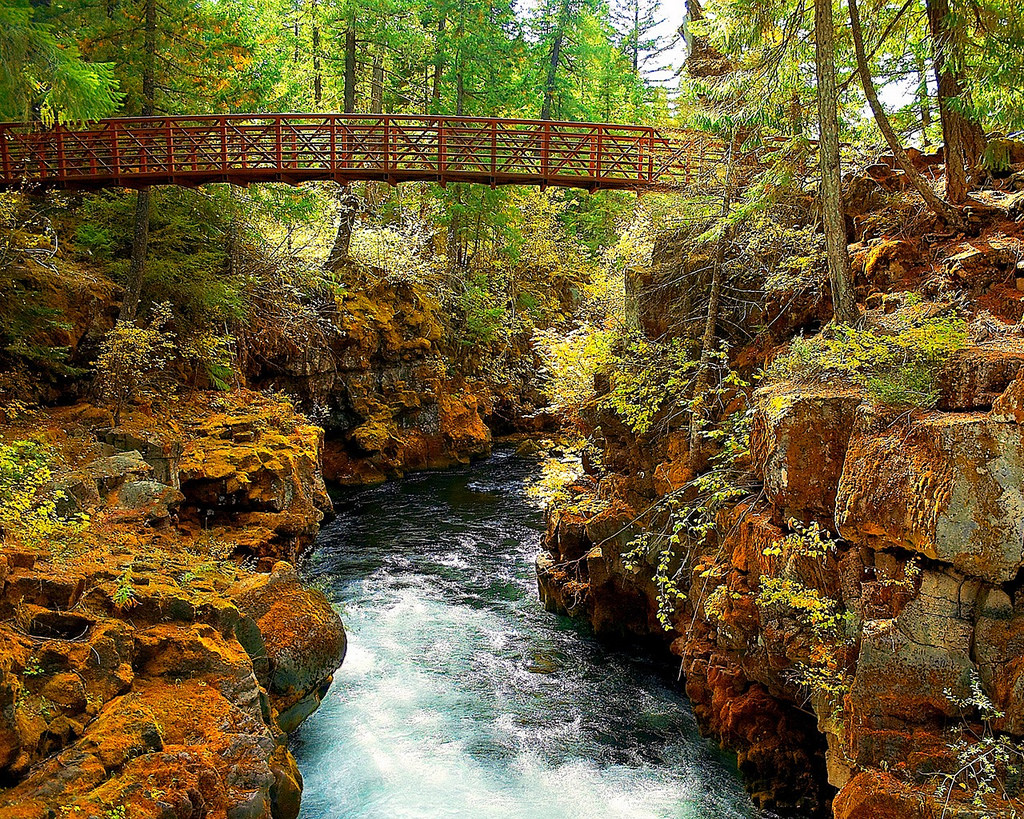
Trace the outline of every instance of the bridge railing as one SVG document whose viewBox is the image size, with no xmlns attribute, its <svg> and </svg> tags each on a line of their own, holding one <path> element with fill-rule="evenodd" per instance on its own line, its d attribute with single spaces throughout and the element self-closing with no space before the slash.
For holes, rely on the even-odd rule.
<svg viewBox="0 0 1024 819">
<path fill-rule="evenodd" d="M 275 114 L 111 119 L 81 130 L 25 124 L 0 124 L 0 186 L 10 187 L 27 180 L 47 186 L 79 188 L 177 183 L 285 181 L 378 179 L 394 182 L 416 180 L 552 185 L 590 188 L 632 188 L 650 186 L 668 171 L 674 155 L 653 128 L 641 126 L 457 117 Z"/>
</svg>

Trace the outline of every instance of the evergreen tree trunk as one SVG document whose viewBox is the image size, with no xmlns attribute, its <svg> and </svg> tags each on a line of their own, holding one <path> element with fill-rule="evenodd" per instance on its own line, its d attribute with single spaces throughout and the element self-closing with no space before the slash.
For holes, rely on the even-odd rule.
<svg viewBox="0 0 1024 819">
<path fill-rule="evenodd" d="M 963 223 L 960 214 L 948 203 L 939 198 L 929 184 L 914 167 L 902 146 L 885 113 L 877 96 L 866 58 L 863 40 L 863 36 L 857 0 L 848 0 L 852 33 L 857 65 L 865 95 L 877 124 L 899 166 L 932 211 L 947 224 L 959 226 Z"/>
<path fill-rule="evenodd" d="M 355 20 L 351 18 L 345 37 L 344 74 L 344 113 L 355 113 L 357 43 L 356 39 Z"/>
<path fill-rule="evenodd" d="M 326 267 L 332 273 L 337 273 L 347 265 L 350 259 L 349 252 L 352 232 L 359 205 L 359 200 L 346 183 L 340 186 L 337 193 L 339 220 L 334 241 L 326 261 Z M 355 113 L 357 51 L 356 24 L 355 17 L 350 17 L 345 34 L 344 65 L 344 89 L 343 94 L 344 112 L 348 114 Z"/>
<path fill-rule="evenodd" d="M 430 106 L 428 113 L 439 113 L 440 106 L 441 86 L 445 63 L 443 43 L 447 20 L 446 15 L 442 13 L 437 25 L 437 41 L 434 58 Z"/>
<path fill-rule="evenodd" d="M 148 246 L 148 238 L 150 214 L 151 190 L 149 186 L 138 189 L 134 221 L 133 239 L 127 286 L 121 303 L 118 319 L 124 321 L 133 321 L 136 317 L 141 296 L 141 287 L 145 272 L 145 262 Z"/>
<path fill-rule="evenodd" d="M 706 394 L 711 384 L 711 370 L 717 337 L 716 332 L 719 315 L 722 287 L 725 271 L 725 252 L 733 233 L 731 226 L 726 226 L 717 243 L 704 330 L 701 345 L 701 355 L 692 396 L 689 435 L 689 466 L 696 472 L 702 472 L 707 467 L 704 435 L 703 431 L 708 420 L 709 410 Z M 737 138 L 733 135 L 730 140 L 725 185 L 720 216 L 724 221 L 730 213 L 733 194 L 734 152 Z"/>
<path fill-rule="evenodd" d="M 832 0 L 815 0 L 815 50 L 820 133 L 819 158 L 821 182 L 819 199 L 822 212 L 835 320 L 841 323 L 852 324 L 859 316 L 854 296 L 846 238 L 841 192 L 841 174 L 834 48 L 834 34 Z"/>
<path fill-rule="evenodd" d="M 551 118 L 556 85 L 557 73 L 561 56 L 564 33 L 560 24 L 553 40 L 551 50 L 545 85 L 543 102 L 540 119 L 549 121 Z"/>
<path fill-rule="evenodd" d="M 134 220 L 133 239 L 127 286 L 119 311 L 119 320 L 133 321 L 137 314 L 145 271 L 150 217 L 151 193 L 150 185 L 138 189 Z M 155 75 L 157 34 L 156 27 L 156 0 L 145 0 L 144 19 L 144 57 L 142 83 L 142 116 L 152 116 L 155 112 Z"/>
<path fill-rule="evenodd" d="M 320 32 L 318 16 L 318 0 L 312 0 L 311 5 L 312 29 L 312 50 L 314 81 L 314 96 L 315 110 L 320 111 L 322 107 L 323 85 L 321 62 L 321 53 Z"/>
<path fill-rule="evenodd" d="M 351 237 L 355 221 L 359 208 L 359 200 L 348 185 L 340 187 L 338 194 L 338 201 L 339 221 L 331 251 L 328 255 L 326 266 L 330 272 L 337 273 L 345 267 L 350 261 L 350 247 Z"/>
<path fill-rule="evenodd" d="M 922 136 L 922 145 L 927 148 L 930 144 L 928 130 L 932 122 L 932 116 L 925 61 L 923 57 L 918 56 L 916 60 L 916 65 L 920 90 L 920 95 L 919 106 Z"/>
<path fill-rule="evenodd" d="M 963 94 L 963 85 L 960 79 L 954 72 L 956 62 L 955 39 L 946 22 L 950 12 L 948 0 L 926 0 L 928 20 L 933 43 L 933 65 L 937 81 L 939 109 L 943 136 L 946 179 L 946 198 L 954 204 L 961 204 L 966 201 L 970 186 L 969 175 L 976 165 L 984 149 L 985 139 L 980 127 L 953 108 L 949 103 Z"/>
<path fill-rule="evenodd" d="M 632 37 L 632 68 L 634 76 L 639 74 L 639 48 L 640 26 L 640 7 L 639 0 L 633 0 L 634 4 L 633 7 L 634 15 Z"/>
<path fill-rule="evenodd" d="M 383 113 L 383 90 L 384 78 L 383 47 L 377 46 L 374 51 L 371 80 L 371 113 L 379 115 Z"/>
<path fill-rule="evenodd" d="M 457 39 L 457 45 L 455 58 L 456 74 L 456 116 L 464 116 L 465 96 L 464 73 L 464 53 L 463 53 L 465 29 L 465 6 L 461 8 L 462 15 L 459 22 L 456 33 Z"/>
</svg>

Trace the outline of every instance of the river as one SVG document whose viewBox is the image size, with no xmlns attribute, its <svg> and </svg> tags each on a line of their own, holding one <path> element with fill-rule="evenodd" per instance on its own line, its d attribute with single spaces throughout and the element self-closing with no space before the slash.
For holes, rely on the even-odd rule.
<svg viewBox="0 0 1024 819">
<path fill-rule="evenodd" d="M 603 646 L 580 624 L 546 613 L 538 603 L 533 564 L 544 518 L 523 492 L 536 463 L 501 452 L 483 463 L 453 471 L 419 474 L 398 482 L 344 494 L 337 501 L 338 518 L 324 527 L 305 569 L 339 606 L 349 632 L 349 654 L 322 706 L 297 732 L 292 745 L 305 781 L 301 819 L 736 819 L 755 815 L 730 759 L 699 736 L 689 705 L 671 683 L 671 670 Z"/>
</svg>

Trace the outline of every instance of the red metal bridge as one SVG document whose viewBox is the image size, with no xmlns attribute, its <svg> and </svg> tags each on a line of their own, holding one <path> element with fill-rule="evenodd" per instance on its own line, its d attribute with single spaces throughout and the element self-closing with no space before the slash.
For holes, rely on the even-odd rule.
<svg viewBox="0 0 1024 819">
<path fill-rule="evenodd" d="M 107 119 L 76 129 L 16 123 L 0 125 L 0 189 L 26 186 L 67 189 L 85 189 L 173 184 L 191 187 L 218 181 L 242 185 L 258 182 L 277 182 L 382 180 L 393 184 L 406 181 L 458 182 L 573 187 L 590 190 L 682 187 L 709 182 L 722 172 L 725 145 L 698 132 L 678 132 L 666 137 L 654 128 L 641 126 L 464 117 L 342 114 L 222 115 Z"/>
</svg>

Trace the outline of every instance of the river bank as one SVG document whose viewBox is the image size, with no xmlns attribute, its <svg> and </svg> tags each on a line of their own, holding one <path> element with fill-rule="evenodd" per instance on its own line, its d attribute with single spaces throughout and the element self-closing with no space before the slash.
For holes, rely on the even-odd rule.
<svg viewBox="0 0 1024 819">
<path fill-rule="evenodd" d="M 303 781 L 288 746 L 287 734 L 316 709 L 346 651 L 342 623 L 323 595 L 301 584 L 291 564 L 310 543 L 330 506 L 320 471 L 322 433 L 282 402 L 244 392 L 173 399 L 127 415 L 115 430 L 107 412 L 87 405 L 27 413 L 3 426 L 6 535 L 0 557 L 0 816 L 10 819 L 62 816 L 103 817 L 265 817 L 295 819 Z M 19 507 L 17 491 L 48 485 L 61 508 Z"/>
</svg>

